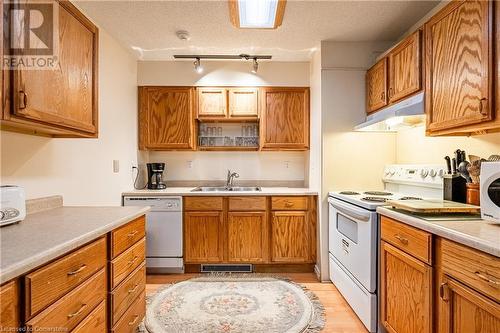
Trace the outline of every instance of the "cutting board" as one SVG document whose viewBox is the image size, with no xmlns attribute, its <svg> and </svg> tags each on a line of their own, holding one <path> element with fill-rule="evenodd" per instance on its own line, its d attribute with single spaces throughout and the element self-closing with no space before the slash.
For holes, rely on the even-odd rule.
<svg viewBox="0 0 500 333">
<path fill-rule="evenodd" d="M 443 200 L 388 200 L 386 204 L 391 205 L 395 208 L 407 211 L 418 213 L 477 213 L 480 211 L 480 207 L 478 206 Z"/>
</svg>

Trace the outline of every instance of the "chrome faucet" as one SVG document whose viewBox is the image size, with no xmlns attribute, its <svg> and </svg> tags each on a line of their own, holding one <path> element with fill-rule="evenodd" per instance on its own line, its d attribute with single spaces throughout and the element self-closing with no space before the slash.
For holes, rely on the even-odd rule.
<svg viewBox="0 0 500 333">
<path fill-rule="evenodd" d="M 228 169 L 226 184 L 226 188 L 231 188 L 233 185 L 234 178 L 239 178 L 239 174 L 235 172 L 230 172 L 232 171 Z"/>
</svg>

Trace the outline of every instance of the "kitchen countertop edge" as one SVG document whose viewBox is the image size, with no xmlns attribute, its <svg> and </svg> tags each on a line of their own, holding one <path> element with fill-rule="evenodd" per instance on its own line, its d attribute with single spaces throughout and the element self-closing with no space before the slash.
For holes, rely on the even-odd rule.
<svg viewBox="0 0 500 333">
<path fill-rule="evenodd" d="M 500 258 L 500 244 L 486 239 L 471 235 L 459 230 L 459 228 L 441 225 L 448 221 L 440 221 L 439 224 L 426 221 L 420 218 L 397 212 L 384 207 L 378 207 L 376 211 L 380 214 L 425 231 L 461 244 Z M 466 228 L 466 223 L 481 223 L 491 225 L 488 221 L 481 220 L 469 221 L 462 222 Z M 498 233 L 500 238 L 500 227 Z"/>
<path fill-rule="evenodd" d="M 135 190 L 124 192 L 123 191 L 122 196 L 195 196 L 257 196 L 284 195 L 293 196 L 314 195 L 318 195 L 318 191 L 308 188 L 273 187 L 261 187 L 261 191 L 251 191 L 247 192 L 243 191 L 230 192 L 232 191 L 208 192 L 191 192 L 196 187 L 173 187 L 162 190 Z"/>
<path fill-rule="evenodd" d="M 0 284 L 2 284 L 30 272 L 35 269 L 44 265 L 82 246 L 105 235 L 109 232 L 147 213 L 151 209 L 148 207 L 134 207 L 137 211 L 109 222 L 103 222 L 103 226 L 87 232 L 75 238 L 70 239 L 46 250 L 29 257 L 16 263 L 1 269 L 0 274 Z M 68 207 L 64 206 L 62 207 L 52 209 L 54 210 L 63 209 Z M 32 219 L 36 214 L 28 215 Z M 50 209 L 49 211 L 44 211 L 43 214 L 50 213 Z M 95 207 L 85 207 L 90 209 L 97 208 Z"/>
</svg>

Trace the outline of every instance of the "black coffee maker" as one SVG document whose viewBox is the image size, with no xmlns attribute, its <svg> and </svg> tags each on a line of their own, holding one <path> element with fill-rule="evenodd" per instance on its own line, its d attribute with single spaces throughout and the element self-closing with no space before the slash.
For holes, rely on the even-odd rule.
<svg viewBox="0 0 500 333">
<path fill-rule="evenodd" d="M 164 183 L 162 179 L 164 170 L 165 170 L 165 163 L 147 163 L 148 180 L 147 187 L 149 189 L 157 190 L 166 188 L 166 184 Z"/>
</svg>

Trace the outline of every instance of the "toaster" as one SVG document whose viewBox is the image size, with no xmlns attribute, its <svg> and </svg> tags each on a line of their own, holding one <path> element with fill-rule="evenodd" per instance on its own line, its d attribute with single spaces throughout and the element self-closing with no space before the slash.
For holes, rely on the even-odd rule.
<svg viewBox="0 0 500 333">
<path fill-rule="evenodd" d="M 25 218 L 26 214 L 25 193 L 23 188 L 18 186 L 10 185 L 2 185 L 0 188 L 0 227 L 19 222 Z"/>
</svg>

